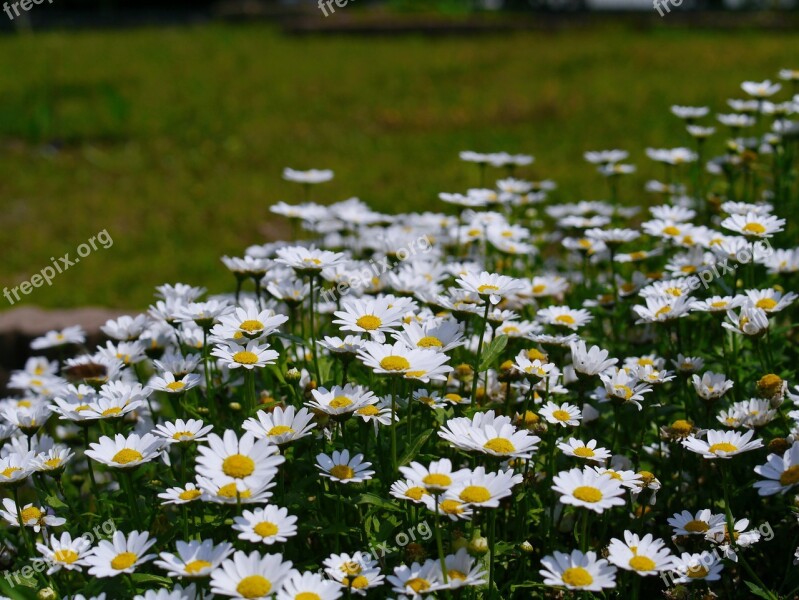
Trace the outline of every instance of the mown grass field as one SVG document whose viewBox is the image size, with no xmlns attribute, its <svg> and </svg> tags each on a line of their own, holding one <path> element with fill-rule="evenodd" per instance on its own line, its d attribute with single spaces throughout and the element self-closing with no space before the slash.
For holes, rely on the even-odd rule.
<svg viewBox="0 0 799 600">
<path fill-rule="evenodd" d="M 644 147 L 685 143 L 681 126 L 667 111 L 671 103 L 718 105 L 718 98 L 740 96 L 738 81 L 774 77 L 779 67 L 798 67 L 799 43 L 795 35 L 770 32 L 715 32 L 669 29 L 637 31 L 622 27 L 464 38 L 285 37 L 267 25 L 217 25 L 177 29 L 35 34 L 0 38 L 0 286 L 13 286 L 24 280 L 105 228 L 114 239 L 114 247 L 94 253 L 55 279 L 52 287 L 35 289 L 22 303 L 55 307 L 93 304 L 127 308 L 145 307 L 155 284 L 182 280 L 221 291 L 232 283 L 218 256 L 240 253 L 245 246 L 279 235 L 286 228 L 266 210 L 274 200 L 299 200 L 299 190 L 279 177 L 284 166 L 334 168 L 337 179 L 317 190 L 319 201 L 334 201 L 357 195 L 382 211 L 443 209 L 436 192 L 459 191 L 477 183 L 475 172 L 456 160 L 459 149 L 534 153 L 537 162 L 521 175 L 558 180 L 560 200 L 604 198 L 605 184 L 581 159 L 583 150 L 617 146 L 629 149 L 640 171 L 622 188 L 628 202 L 641 199 L 640 182 L 659 173 L 643 156 Z"/>
</svg>

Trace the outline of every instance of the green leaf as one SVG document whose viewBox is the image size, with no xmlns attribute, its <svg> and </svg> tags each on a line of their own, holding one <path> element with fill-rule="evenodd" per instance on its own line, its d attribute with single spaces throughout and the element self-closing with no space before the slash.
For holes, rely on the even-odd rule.
<svg viewBox="0 0 799 600">
<path fill-rule="evenodd" d="M 411 445 L 400 458 L 399 463 L 400 466 L 410 463 L 413 458 L 415 458 L 425 443 L 433 433 L 433 429 L 431 429 L 424 432 L 415 439 Z"/>
<path fill-rule="evenodd" d="M 403 511 L 393 503 L 373 493 L 364 493 L 356 498 L 355 503 L 358 504 L 367 504 L 376 506 L 388 511 L 399 512 Z"/>
<path fill-rule="evenodd" d="M 45 504 L 55 509 L 68 509 L 69 507 L 55 495 L 51 495 L 46 497 Z"/>
<path fill-rule="evenodd" d="M 765 590 L 764 590 L 757 585 L 753 583 L 748 581 L 743 581 L 754 595 L 767 600 L 774 600 L 774 595 Z"/>
<path fill-rule="evenodd" d="M 479 366 L 479 371 L 482 372 L 488 369 L 491 364 L 496 360 L 507 345 L 508 341 L 508 336 L 504 335 L 501 335 L 497 337 L 484 349 L 481 362 Z"/>
<path fill-rule="evenodd" d="M 167 585 L 172 585 L 172 580 L 166 577 L 149 574 L 141 573 L 134 573 L 130 576 L 132 576 L 134 582 L 138 584 L 139 583 L 147 584 L 150 583 L 155 583 Z"/>
</svg>

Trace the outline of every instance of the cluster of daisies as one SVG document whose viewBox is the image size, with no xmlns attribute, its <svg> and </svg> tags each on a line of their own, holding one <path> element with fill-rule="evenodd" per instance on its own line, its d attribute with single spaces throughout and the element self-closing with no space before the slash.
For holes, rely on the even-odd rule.
<svg viewBox="0 0 799 600">
<path fill-rule="evenodd" d="M 560 202 L 555 182 L 535 179 L 532 155 L 463 152 L 481 187 L 441 195 L 442 212 L 385 215 L 355 198 L 330 204 L 310 201 L 333 172 L 285 170 L 284 177 L 302 187 L 305 202 L 271 206 L 292 225 L 293 240 L 248 247 L 242 256 L 221 258 L 235 285 L 223 295 L 185 284 L 162 285 L 146 313 L 109 320 L 95 349 L 78 326 L 51 332 L 31 342 L 33 356 L 9 380 L 10 395 L 0 401 L 0 484 L 4 575 L 0 588 L 13 597 L 186 599 L 220 597 L 286 600 L 333 600 L 346 597 L 504 599 L 596 592 L 618 599 L 665 593 L 667 597 L 792 597 L 798 588 L 799 387 L 791 388 L 797 362 L 796 308 L 799 258 L 795 225 L 786 218 L 799 208 L 796 171 L 799 99 L 776 100 L 785 86 L 799 87 L 799 71 L 783 71 L 782 83 L 749 82 L 716 120 L 727 129 L 720 156 L 708 155 L 717 128 L 708 123 L 709 107 L 673 106 L 674 119 L 684 121 L 686 147 L 645 150 L 664 179 L 646 181 L 647 209 L 628 182 L 636 168 L 621 149 L 585 153 L 607 184 L 608 201 Z M 421 523 L 433 523 L 430 539 L 397 540 Z"/>
</svg>

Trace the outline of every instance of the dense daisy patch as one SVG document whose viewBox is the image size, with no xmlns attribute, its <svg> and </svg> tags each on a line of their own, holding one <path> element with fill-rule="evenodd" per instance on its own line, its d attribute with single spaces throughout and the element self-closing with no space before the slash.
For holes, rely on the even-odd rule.
<svg viewBox="0 0 799 600">
<path fill-rule="evenodd" d="M 799 88 L 799 71 L 781 71 L 782 83 L 744 82 L 745 99 L 730 99 L 712 122 L 710 107 L 671 107 L 685 147 L 640 150 L 659 177 L 634 190 L 629 150 L 586 151 L 605 200 L 563 201 L 553 181 L 534 178 L 533 156 L 464 151 L 459 158 L 474 165 L 481 187 L 440 194 L 440 212 L 382 215 L 361 201 L 315 202 L 334 172 L 285 170 L 284 177 L 302 189 L 302 204 L 276 203 L 270 210 L 292 222 L 292 240 L 247 247 L 242 256 L 221 258 L 232 275 L 229 293 L 211 295 L 203 288 L 181 283 L 161 285 L 147 312 L 106 322 L 104 343 L 91 351 L 79 326 L 50 332 L 30 344 L 35 355 L 9 379 L 12 395 L 0 401 L 3 593 L 15 598 L 80 598 L 333 600 L 356 597 L 381 599 L 638 598 L 646 594 L 676 598 L 793 598 L 799 590 L 799 408 L 796 290 L 799 279 L 797 155 L 799 96 L 786 100 L 782 86 Z"/>
</svg>

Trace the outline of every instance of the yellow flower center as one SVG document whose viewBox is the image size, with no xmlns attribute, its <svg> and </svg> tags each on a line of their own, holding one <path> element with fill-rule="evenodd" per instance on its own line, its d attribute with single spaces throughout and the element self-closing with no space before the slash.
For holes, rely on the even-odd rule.
<svg viewBox="0 0 799 600">
<path fill-rule="evenodd" d="M 212 566 L 212 563 L 202 560 L 195 560 L 186 564 L 184 567 L 185 572 L 191 574 L 196 574 Z"/>
<path fill-rule="evenodd" d="M 303 263 L 312 265 L 316 266 L 320 266 L 322 264 L 320 259 L 316 258 L 303 258 Z"/>
<path fill-rule="evenodd" d="M 757 307 L 766 310 L 770 310 L 774 308 L 777 304 L 777 302 L 771 298 L 761 298 L 756 304 Z"/>
<path fill-rule="evenodd" d="M 180 391 L 181 390 L 185 387 L 185 383 L 181 381 L 172 381 L 174 382 L 167 383 L 165 387 L 170 390 L 174 392 Z"/>
<path fill-rule="evenodd" d="M 572 494 L 574 497 L 585 502 L 592 503 L 599 502 L 603 497 L 601 490 L 592 486 L 580 486 L 575 488 Z"/>
<path fill-rule="evenodd" d="M 671 307 L 667 305 L 666 305 L 657 310 L 655 314 L 655 317 L 659 317 L 669 313 L 671 312 Z"/>
<path fill-rule="evenodd" d="M 571 325 L 575 324 L 575 320 L 572 316 L 567 314 L 562 314 L 564 315 L 560 315 L 555 318 L 555 322 Z"/>
<path fill-rule="evenodd" d="M 256 320 L 244 320 L 239 326 L 240 329 L 250 333 L 263 330 L 264 326 L 260 321 Z"/>
<path fill-rule="evenodd" d="M 483 294 L 490 294 L 499 290 L 499 286 L 488 284 L 484 284 L 478 287 L 478 293 Z"/>
<path fill-rule="evenodd" d="M 102 412 L 102 416 L 107 417 L 115 416 L 120 414 L 123 410 L 119 407 L 110 407 Z"/>
<path fill-rule="evenodd" d="M 139 452 L 137 450 L 125 448 L 116 453 L 113 457 L 112 461 L 118 464 L 128 464 L 132 462 L 139 461 L 143 459 L 143 455 Z"/>
<path fill-rule="evenodd" d="M 28 523 L 30 521 L 39 521 L 43 515 L 41 511 L 36 507 L 32 506 L 22 510 L 22 519 L 24 523 Z"/>
<path fill-rule="evenodd" d="M 368 405 L 357 410 L 356 413 L 360 415 L 367 416 L 375 416 L 379 414 L 379 410 L 376 406 L 372 405 Z"/>
<path fill-rule="evenodd" d="M 191 431 L 180 431 L 172 434 L 172 439 L 180 441 L 189 440 L 193 439 L 194 435 Z"/>
<path fill-rule="evenodd" d="M 443 347 L 443 343 L 440 339 L 434 336 L 425 336 L 420 339 L 417 343 L 418 347 L 426 348 L 435 347 Z"/>
<path fill-rule="evenodd" d="M 196 489 L 188 489 L 181 492 L 178 496 L 178 498 L 185 501 L 189 501 L 193 500 L 197 498 L 201 495 L 201 491 Z"/>
<path fill-rule="evenodd" d="M 413 371 L 406 371 L 404 375 L 407 378 L 417 378 L 422 377 L 428 372 L 424 370 L 415 370 Z"/>
<path fill-rule="evenodd" d="M 239 478 L 243 478 L 252 474 L 255 469 L 255 463 L 250 457 L 240 454 L 233 454 L 224 459 L 222 466 L 223 472 L 230 477 Z"/>
<path fill-rule="evenodd" d="M 405 586 L 411 589 L 417 593 L 428 590 L 431 586 L 427 580 L 420 578 L 413 578 L 406 581 Z"/>
<path fill-rule="evenodd" d="M 614 388 L 614 395 L 618 397 L 624 398 L 625 400 L 629 400 L 633 394 L 633 390 L 629 386 L 623 385 L 615 385 Z"/>
<path fill-rule="evenodd" d="M 706 522 L 699 520 L 692 520 L 684 525 L 683 529 L 689 532 L 696 533 L 703 533 L 709 531 L 709 526 Z"/>
<path fill-rule="evenodd" d="M 458 404 L 462 402 L 463 398 L 459 394 L 455 393 L 448 393 L 442 398 L 445 400 L 450 402 L 454 404 Z"/>
<path fill-rule="evenodd" d="M 232 357 L 234 361 L 240 364 L 255 364 L 258 362 L 258 358 L 256 354 L 252 352 L 246 350 L 237 352 Z"/>
<path fill-rule="evenodd" d="M 726 307 L 728 303 L 727 301 L 718 301 L 711 303 L 710 307 L 714 308 L 719 309 Z"/>
<path fill-rule="evenodd" d="M 781 485 L 786 486 L 793 485 L 799 482 L 799 465 L 793 465 L 786 470 L 782 473 L 779 480 Z"/>
<path fill-rule="evenodd" d="M 520 329 L 517 327 L 510 325 L 503 327 L 503 333 L 507 335 L 517 334 L 520 333 Z"/>
<path fill-rule="evenodd" d="M 559 421 L 568 421 L 572 418 L 569 412 L 564 410 L 559 409 L 552 412 L 552 416 Z"/>
<path fill-rule="evenodd" d="M 320 596 L 313 592 L 301 592 L 295 596 L 295 600 L 322 600 Z"/>
<path fill-rule="evenodd" d="M 630 567 L 637 571 L 650 571 L 655 569 L 656 565 L 654 561 L 649 558 L 645 556 L 635 556 L 630 559 L 629 564 Z"/>
<path fill-rule="evenodd" d="M 27 400 L 22 400 L 17 403 L 17 407 L 30 408 L 32 405 L 31 401 Z"/>
<path fill-rule="evenodd" d="M 6 478 L 11 478 L 12 474 L 18 471 L 21 471 L 21 468 L 17 467 L 8 467 L 1 472 L 2 476 Z"/>
<path fill-rule="evenodd" d="M 446 514 L 459 514 L 463 512 L 462 503 L 458 501 L 449 499 L 443 501 L 439 504 L 440 510 Z"/>
<path fill-rule="evenodd" d="M 279 530 L 276 524 L 271 522 L 265 521 L 259 523 L 255 525 L 254 530 L 255 533 L 264 538 L 271 537 L 277 534 Z"/>
<path fill-rule="evenodd" d="M 573 452 L 577 456 L 587 458 L 595 456 L 595 452 L 590 448 L 584 446 L 575 448 Z"/>
<path fill-rule="evenodd" d="M 357 575 L 362 572 L 362 568 L 360 564 L 356 562 L 352 561 L 346 561 L 340 566 L 340 570 L 344 573 L 350 576 L 353 575 Z"/>
<path fill-rule="evenodd" d="M 259 598 L 267 595 L 272 590 L 272 585 L 269 580 L 260 575 L 251 575 L 241 579 L 235 590 L 244 598 L 248 599 Z"/>
<path fill-rule="evenodd" d="M 111 567 L 116 570 L 124 570 L 129 568 L 138 560 L 138 556 L 134 553 L 130 552 L 122 552 L 115 557 L 111 562 Z"/>
<path fill-rule="evenodd" d="M 427 494 L 427 492 L 424 488 L 417 486 L 408 488 L 405 492 L 405 496 L 417 501 L 419 501 L 423 496 Z"/>
<path fill-rule="evenodd" d="M 709 572 L 704 566 L 700 565 L 694 565 L 688 568 L 687 577 L 694 579 L 699 579 L 703 578 L 707 576 Z"/>
<path fill-rule="evenodd" d="M 679 297 L 682 296 L 682 290 L 678 287 L 669 287 L 664 290 L 666 294 L 667 293 L 675 297 Z"/>
<path fill-rule="evenodd" d="M 62 459 L 60 458 L 51 458 L 53 459 L 49 459 L 44 462 L 45 466 L 46 466 L 51 469 L 55 469 L 60 467 L 62 463 Z"/>
<path fill-rule="evenodd" d="M 459 495 L 460 499 L 467 503 L 484 503 L 491 499 L 491 493 L 486 487 L 480 486 L 467 486 Z"/>
<path fill-rule="evenodd" d="M 356 325 L 361 328 L 365 330 L 370 331 L 378 329 L 382 324 L 381 319 L 373 315 L 364 315 L 356 320 Z"/>
<path fill-rule="evenodd" d="M 390 371 L 404 371 L 410 369 L 410 364 L 408 360 L 401 356 L 387 356 L 380 361 L 380 366 L 383 370 Z"/>
<path fill-rule="evenodd" d="M 463 572 L 451 568 L 448 572 L 448 577 L 451 581 L 453 579 L 462 581 L 467 579 L 467 574 Z"/>
<path fill-rule="evenodd" d="M 237 488 L 235 483 L 229 483 L 219 488 L 217 495 L 222 498 L 236 498 L 237 494 L 242 498 L 248 498 L 252 495 L 250 490 L 245 490 L 241 492 L 237 492 Z"/>
<path fill-rule="evenodd" d="M 330 474 L 339 479 L 340 480 L 345 480 L 352 479 L 355 473 L 353 469 L 347 465 L 334 465 L 330 470 Z"/>
<path fill-rule="evenodd" d="M 676 236 L 680 235 L 680 229 L 674 226 L 668 226 L 663 229 L 663 233 L 670 236 Z"/>
<path fill-rule="evenodd" d="M 267 433 L 268 436 L 278 436 L 290 433 L 294 433 L 294 429 L 288 426 L 284 425 L 276 425 L 270 429 Z"/>
<path fill-rule="evenodd" d="M 72 550 L 68 549 L 62 549 L 55 552 L 53 556 L 54 561 L 60 563 L 71 564 L 75 562 L 79 557 L 77 553 Z"/>
<path fill-rule="evenodd" d="M 507 439 L 498 437 L 487 441 L 482 447 L 486 449 L 498 454 L 508 454 L 514 452 L 516 450 L 513 444 Z"/>
<path fill-rule="evenodd" d="M 739 449 L 734 445 L 727 442 L 723 442 L 711 445 L 708 449 L 710 453 L 717 454 L 718 452 L 722 452 L 729 453 L 737 451 Z"/>
<path fill-rule="evenodd" d="M 355 589 L 362 589 L 368 587 L 369 581 L 365 576 L 360 575 L 351 580 L 345 577 L 342 582 L 345 585 Z"/>
<path fill-rule="evenodd" d="M 683 435 L 687 435 L 692 431 L 693 427 L 691 423 L 685 420 L 675 420 L 671 426 L 672 430 L 676 433 Z"/>
<path fill-rule="evenodd" d="M 743 231 L 747 233 L 758 234 L 762 234 L 766 232 L 766 227 L 759 223 L 755 222 L 751 222 L 746 224 L 743 228 Z"/>
<path fill-rule="evenodd" d="M 593 578 L 589 572 L 583 567 L 570 567 L 563 571 L 561 576 L 564 583 L 573 587 L 585 587 L 589 585 L 593 582 Z"/>
<path fill-rule="evenodd" d="M 424 477 L 422 481 L 426 486 L 431 487 L 446 487 L 451 485 L 452 481 L 451 477 L 447 475 L 443 474 L 435 473 L 431 473 Z"/>
<path fill-rule="evenodd" d="M 333 398 L 329 404 L 330 408 L 344 408 L 353 404 L 352 400 L 345 396 L 338 396 Z"/>
</svg>

